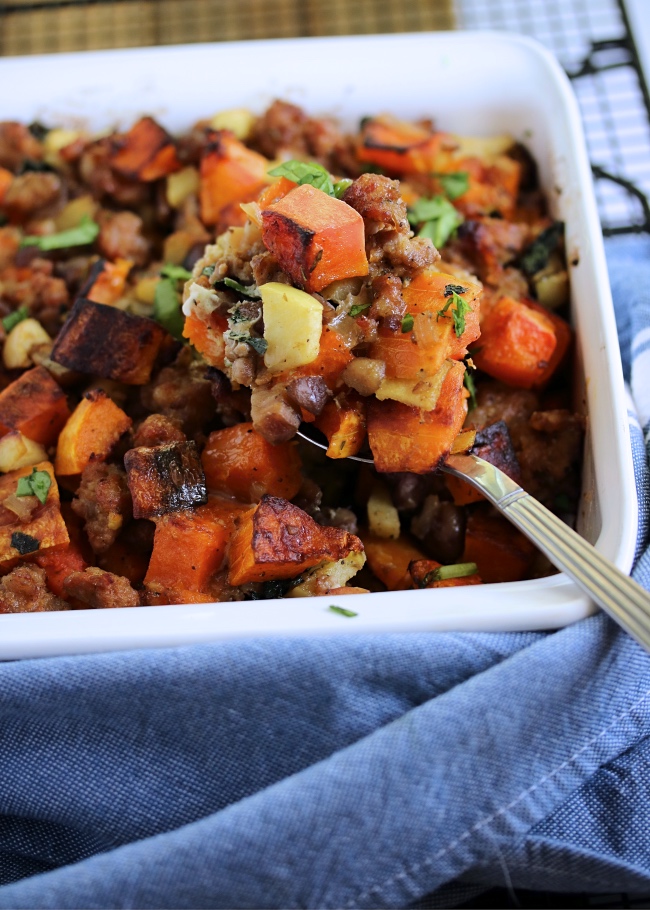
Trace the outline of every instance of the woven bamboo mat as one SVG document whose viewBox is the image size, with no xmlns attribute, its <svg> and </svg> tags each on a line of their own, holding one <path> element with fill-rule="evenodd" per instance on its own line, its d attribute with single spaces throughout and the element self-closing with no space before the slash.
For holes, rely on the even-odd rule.
<svg viewBox="0 0 650 910">
<path fill-rule="evenodd" d="M 20 55 L 106 48 L 289 37 L 441 30 L 455 27 L 451 0 L 296 0 L 111 0 L 12 0 L 0 4 L 0 55 Z"/>
</svg>

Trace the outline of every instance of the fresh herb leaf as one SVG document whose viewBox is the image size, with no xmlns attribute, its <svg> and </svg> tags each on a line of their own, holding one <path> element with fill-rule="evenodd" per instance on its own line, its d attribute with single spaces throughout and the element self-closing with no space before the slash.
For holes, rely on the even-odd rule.
<svg viewBox="0 0 650 910">
<path fill-rule="evenodd" d="M 334 196 L 338 199 L 342 198 L 346 191 L 352 184 L 353 180 L 349 178 L 344 178 L 334 183 L 333 188 L 334 192 Z"/>
<path fill-rule="evenodd" d="M 98 224 L 87 215 L 85 215 L 78 226 L 53 234 L 40 236 L 30 235 L 23 238 L 21 246 L 36 246 L 42 251 L 47 251 L 91 244 L 99 234 L 100 228 Z"/>
<path fill-rule="evenodd" d="M 308 184 L 325 192 L 329 195 L 334 195 L 334 186 L 329 172 L 323 167 L 315 162 L 304 162 L 297 160 L 290 160 L 274 168 L 268 172 L 270 176 L 279 177 L 284 177 L 300 185 Z"/>
<path fill-rule="evenodd" d="M 19 555 L 25 555 L 37 551 L 40 546 L 39 540 L 29 535 L 19 532 L 14 532 L 11 537 L 10 546 L 18 551 Z"/>
<path fill-rule="evenodd" d="M 428 237 L 437 248 L 441 248 L 456 229 L 463 221 L 463 217 L 449 201 L 442 194 L 429 198 L 419 198 L 408 211 L 408 218 L 413 227 L 421 226 L 418 232 L 418 236 Z"/>
<path fill-rule="evenodd" d="M 29 310 L 24 306 L 23 306 L 9 314 L 1 320 L 3 328 L 7 334 L 20 322 L 29 317 Z"/>
<path fill-rule="evenodd" d="M 350 316 L 355 317 L 361 314 L 370 308 L 371 304 L 369 303 L 363 303 L 359 304 L 355 304 L 350 308 L 349 313 Z"/>
<path fill-rule="evenodd" d="M 459 285 L 449 284 L 445 286 L 444 293 L 444 297 L 451 297 L 454 293 L 459 295 L 467 292 L 468 288 Z"/>
<path fill-rule="evenodd" d="M 267 340 L 262 337 L 254 336 L 247 334 L 235 335 L 231 333 L 231 337 L 234 342 L 244 343 L 248 345 L 259 354 L 262 355 L 266 352 L 268 345 Z"/>
<path fill-rule="evenodd" d="M 543 231 L 522 253 L 519 258 L 519 265 L 526 275 L 530 277 L 545 268 L 551 255 L 557 247 L 564 232 L 564 222 L 557 221 Z"/>
<path fill-rule="evenodd" d="M 181 266 L 175 265 L 171 263 L 167 263 L 162 268 L 160 272 L 161 276 L 176 281 L 187 281 L 192 277 L 191 272 Z"/>
<path fill-rule="evenodd" d="M 468 391 L 470 396 L 470 410 L 473 410 L 477 406 L 476 387 L 473 376 L 467 368 L 464 378 L 464 384 Z"/>
<path fill-rule="evenodd" d="M 258 291 L 256 285 L 245 286 L 236 280 L 228 277 L 222 279 L 222 281 L 216 283 L 222 283 L 228 288 L 237 292 L 242 295 L 251 299 L 260 300 L 261 296 Z"/>
<path fill-rule="evenodd" d="M 208 277 L 212 276 L 212 275 L 215 270 L 215 265 L 209 265 L 205 267 L 204 267 L 201 273 L 204 276 Z"/>
<path fill-rule="evenodd" d="M 183 334 L 184 320 L 181 308 L 181 298 L 176 288 L 176 282 L 170 278 L 163 278 L 156 284 L 153 309 L 153 317 L 160 324 L 174 337 L 179 340 L 183 340 Z"/>
<path fill-rule="evenodd" d="M 477 573 L 477 563 L 471 563 L 465 563 L 442 566 L 428 573 L 423 579 L 422 586 L 425 587 L 432 583 L 432 582 L 446 580 L 454 578 L 467 577 Z"/>
<path fill-rule="evenodd" d="M 358 613 L 348 609 L 335 605 L 329 605 L 328 609 L 332 612 L 346 617 L 354 617 L 358 616 Z"/>
<path fill-rule="evenodd" d="M 414 324 L 414 318 L 412 314 L 407 313 L 402 319 L 401 325 L 401 329 L 402 333 L 406 333 L 412 331 Z"/>
<path fill-rule="evenodd" d="M 464 194 L 469 189 L 469 173 L 466 171 L 459 171 L 450 173 L 434 173 L 432 174 L 440 184 L 444 192 L 450 200 L 454 200 Z"/>
<path fill-rule="evenodd" d="M 35 467 L 30 475 L 19 478 L 16 491 L 16 495 L 22 497 L 22 496 L 35 495 L 43 505 L 47 498 L 48 492 L 51 486 L 51 479 L 49 474 L 45 471 L 38 471 Z"/>
<path fill-rule="evenodd" d="M 446 315 L 452 304 L 454 308 L 451 313 L 454 323 L 455 335 L 460 338 L 464 332 L 466 327 L 465 317 L 471 310 L 470 305 L 454 291 L 451 295 L 442 309 L 437 312 L 438 317 Z"/>
</svg>

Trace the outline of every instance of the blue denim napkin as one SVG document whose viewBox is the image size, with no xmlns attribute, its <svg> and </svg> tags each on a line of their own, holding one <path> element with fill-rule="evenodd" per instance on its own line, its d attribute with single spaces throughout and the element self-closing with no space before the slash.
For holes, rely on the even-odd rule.
<svg viewBox="0 0 650 910">
<path fill-rule="evenodd" d="M 556 633 L 393 635 L 235 642 L 172 649 L 17 662 L 0 668 L 0 907 L 178 907 L 401 907 L 421 903 L 444 906 L 495 885 L 552 890 L 650 892 L 650 656 L 600 614 Z M 608 245 L 625 370 L 639 413 L 630 413 L 642 522 L 636 578 L 650 586 L 650 557 L 645 549 L 649 508 L 648 464 L 641 431 L 650 416 L 650 240 L 636 237 Z"/>
</svg>

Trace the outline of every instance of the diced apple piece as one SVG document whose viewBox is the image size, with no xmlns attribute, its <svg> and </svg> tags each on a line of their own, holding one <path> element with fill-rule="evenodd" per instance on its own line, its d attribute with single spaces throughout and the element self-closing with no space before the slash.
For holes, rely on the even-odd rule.
<svg viewBox="0 0 650 910">
<path fill-rule="evenodd" d="M 2 355 L 4 364 L 7 369 L 24 369 L 32 365 L 31 351 L 34 347 L 49 343 L 51 339 L 41 324 L 36 319 L 28 318 L 18 323 L 9 333 L 5 341 Z"/>
<path fill-rule="evenodd" d="M 319 353 L 322 328 L 322 304 L 311 295 L 296 288 L 276 282 L 271 282 L 258 287 L 263 303 L 264 337 L 268 345 L 264 358 L 265 365 L 272 372 L 283 372 L 310 363 L 316 359 Z"/>
<path fill-rule="evenodd" d="M 446 360 L 434 376 L 425 376 L 421 379 L 417 380 L 384 379 L 375 394 L 379 401 L 392 400 L 400 402 L 411 407 L 416 407 L 426 411 L 432 411 L 436 406 L 443 383 L 449 371 L 453 367 L 454 361 Z"/>
<path fill-rule="evenodd" d="M 25 467 L 32 466 L 47 459 L 47 454 L 45 448 L 17 431 L 13 431 L 0 438 L 0 472 L 7 473 Z"/>
<path fill-rule="evenodd" d="M 396 539 L 400 536 L 401 528 L 399 514 L 393 503 L 387 485 L 378 479 L 374 484 L 367 504 L 368 526 L 371 534 L 381 538 L 389 538 Z"/>
</svg>

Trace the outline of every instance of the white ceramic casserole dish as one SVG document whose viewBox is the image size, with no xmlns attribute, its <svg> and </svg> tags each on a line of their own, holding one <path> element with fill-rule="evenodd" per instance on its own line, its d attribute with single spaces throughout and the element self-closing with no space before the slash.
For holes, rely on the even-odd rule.
<svg viewBox="0 0 650 910">
<path fill-rule="evenodd" d="M 151 114 L 174 133 L 221 109 L 244 106 L 261 112 L 275 97 L 293 101 L 314 115 L 329 114 L 352 126 L 361 116 L 388 111 L 406 120 L 432 116 L 439 128 L 466 135 L 509 133 L 528 147 L 536 159 L 553 214 L 565 222 L 572 286 L 572 316 L 578 339 L 579 396 L 584 398 L 589 419 L 579 526 L 582 533 L 625 572 L 631 567 L 637 528 L 637 501 L 628 433 L 621 366 L 600 228 L 577 104 L 566 76 L 549 53 L 532 40 L 502 33 L 435 33 L 423 34 L 237 43 L 125 50 L 0 60 L 0 83 L 8 88 L 0 102 L 0 119 L 39 120 L 50 126 L 128 127 L 141 114 Z M 0 616 L 0 659 L 182 644 L 238 636 L 440 630 L 511 630 L 556 628 L 586 616 L 592 608 L 588 600 L 563 574 L 541 579 L 487 586 L 359 595 L 338 600 L 359 615 L 349 619 L 327 609 L 333 597 Z"/>
</svg>

